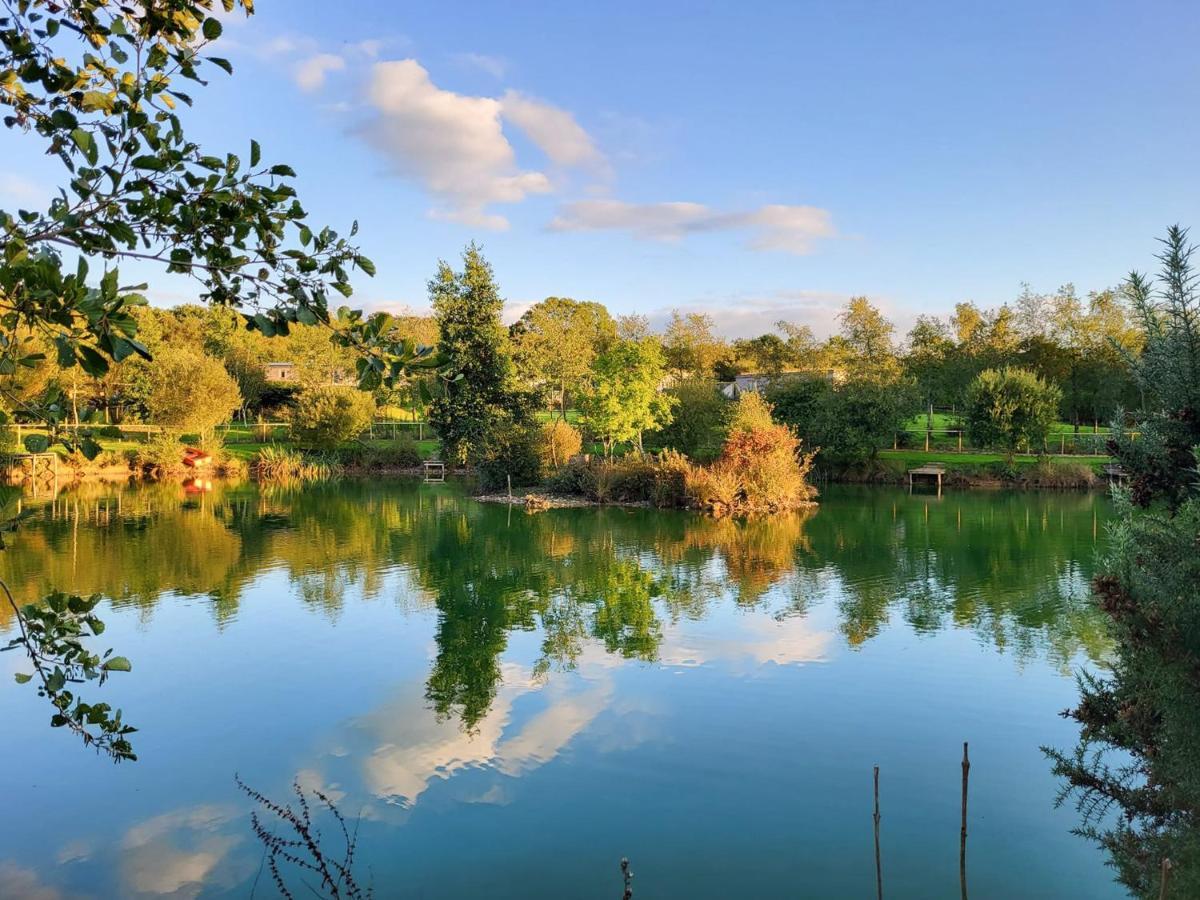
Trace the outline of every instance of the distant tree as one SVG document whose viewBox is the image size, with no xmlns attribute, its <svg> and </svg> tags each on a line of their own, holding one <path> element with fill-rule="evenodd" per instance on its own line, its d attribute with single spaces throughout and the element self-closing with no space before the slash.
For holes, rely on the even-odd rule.
<svg viewBox="0 0 1200 900">
<path fill-rule="evenodd" d="M 615 445 L 631 441 L 640 451 L 643 432 L 662 427 L 671 421 L 675 398 L 659 390 L 666 370 L 663 352 L 658 342 L 651 337 L 638 340 L 619 339 L 604 353 L 600 354 L 593 364 L 590 385 L 581 397 L 580 406 L 586 427 L 602 441 L 606 455 L 611 456 Z"/>
<path fill-rule="evenodd" d="M 817 342 L 811 328 L 806 325 L 799 325 L 782 320 L 776 323 L 776 327 L 784 336 L 792 362 L 801 368 L 811 368 L 816 364 Z"/>
<path fill-rule="evenodd" d="M 664 335 L 663 342 L 667 368 L 680 377 L 691 375 L 705 377 L 712 377 L 714 365 L 728 352 L 726 342 L 715 334 L 713 318 L 709 315 L 701 313 L 683 313 L 674 309 Z"/>
<path fill-rule="evenodd" d="M 968 388 L 964 420 L 969 439 L 978 447 L 1001 447 L 1010 455 L 1021 450 L 1041 452 L 1045 439 L 1057 417 L 1062 394 L 1059 388 L 1046 382 L 1029 370 L 1013 367 L 984 370 Z"/>
<path fill-rule="evenodd" d="M 355 440 L 370 427 L 374 417 L 375 407 L 371 395 L 352 387 L 330 384 L 311 384 L 303 387 L 299 393 L 290 415 L 293 435 L 302 445 L 314 449 L 331 450 L 348 441 Z"/>
<path fill-rule="evenodd" d="M 242 405 L 242 398 L 237 385 L 220 361 L 185 347 L 168 346 L 161 349 L 148 369 L 149 391 L 145 403 L 151 423 L 178 430 L 191 429 L 207 434 L 216 426 L 229 421 L 230 415 Z"/>
<path fill-rule="evenodd" d="M 941 406 L 950 405 L 954 390 L 950 375 L 950 362 L 956 348 L 945 322 L 934 316 L 920 315 L 907 337 L 907 353 L 904 359 L 904 371 L 914 380 L 922 402 Z"/>
<path fill-rule="evenodd" d="M 746 361 L 752 371 L 770 376 L 777 376 L 796 361 L 788 343 L 776 334 L 768 333 L 752 338 L 734 341 L 734 351 L 738 356 Z"/>
<path fill-rule="evenodd" d="M 407 340 L 419 346 L 434 347 L 437 343 L 439 331 L 437 322 L 434 316 L 406 314 L 399 314 L 393 317 L 394 324 L 392 335 L 397 340 Z"/>
<path fill-rule="evenodd" d="M 650 336 L 650 324 L 647 316 L 639 314 L 627 314 L 618 316 L 616 320 L 617 336 L 627 340 L 638 340 Z"/>
<path fill-rule="evenodd" d="M 588 375 L 593 359 L 616 339 L 616 325 L 603 305 L 593 302 L 581 302 L 567 298 L 549 297 L 530 308 L 511 328 L 518 368 L 527 378 L 552 385 L 557 396 L 559 413 L 565 419 L 568 392 L 578 390 Z"/>
<path fill-rule="evenodd" d="M 435 428 L 448 457 L 459 462 L 478 461 L 490 452 L 490 443 L 513 427 L 524 427 L 532 423 L 533 394 L 518 387 L 509 334 L 499 319 L 503 305 L 491 268 L 476 245 L 470 244 L 463 253 L 463 270 L 457 273 L 445 262 L 440 263 L 437 275 L 429 283 L 430 300 L 439 329 L 438 348 L 452 376 L 445 384 L 443 391 L 431 401 L 429 423 Z"/>
<path fill-rule="evenodd" d="M 900 369 L 893 342 L 894 326 L 865 296 L 859 296 L 851 299 L 838 317 L 845 355 L 844 362 L 852 374 L 858 377 L 870 377 L 886 381 L 898 377 Z"/>
<path fill-rule="evenodd" d="M 693 459 L 704 461 L 714 458 L 720 449 L 725 437 L 732 404 L 720 392 L 716 383 L 712 379 L 690 378 L 674 384 L 667 393 L 676 400 L 671 421 L 655 433 L 652 445 L 676 450 Z"/>
</svg>

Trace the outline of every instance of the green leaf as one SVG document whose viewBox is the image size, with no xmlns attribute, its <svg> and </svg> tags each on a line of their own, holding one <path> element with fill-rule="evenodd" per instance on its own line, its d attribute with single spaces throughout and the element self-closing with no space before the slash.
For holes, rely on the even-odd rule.
<svg viewBox="0 0 1200 900">
<path fill-rule="evenodd" d="M 15 681 L 19 684 L 23 684 L 27 683 L 32 680 L 32 675 L 24 673 L 15 673 L 14 676 Z"/>
<path fill-rule="evenodd" d="M 365 256 L 359 255 L 355 257 L 355 264 L 364 272 L 369 276 L 374 277 L 376 273 L 376 269 L 375 264 Z"/>
<path fill-rule="evenodd" d="M 261 157 L 261 149 L 259 143 L 255 140 L 251 140 L 250 165 L 253 167 L 259 164 Z"/>
<path fill-rule="evenodd" d="M 203 36 L 208 40 L 216 40 L 221 34 L 223 29 L 220 21 L 214 17 L 210 17 L 204 20 L 202 27 Z"/>
<path fill-rule="evenodd" d="M 87 374 L 98 378 L 104 376 L 109 368 L 108 360 L 98 351 L 87 345 L 80 345 L 78 349 L 80 365 Z"/>
<path fill-rule="evenodd" d="M 80 444 L 80 449 L 84 456 L 90 461 L 95 459 L 100 453 L 102 449 L 99 443 L 91 438 L 83 438 Z"/>
<path fill-rule="evenodd" d="M 161 171 L 165 170 L 167 166 L 165 161 L 155 156 L 139 156 L 132 160 L 133 167 L 142 170 Z"/>
<path fill-rule="evenodd" d="M 49 447 L 49 439 L 46 435 L 38 434 L 32 434 L 24 437 L 23 441 L 26 451 L 33 454 L 43 453 L 47 451 Z"/>
<path fill-rule="evenodd" d="M 95 165 L 98 158 L 98 151 L 91 133 L 81 128 L 75 128 L 71 133 L 72 140 L 78 149 L 83 153 L 89 164 Z"/>
<path fill-rule="evenodd" d="M 289 166 L 285 164 L 278 164 L 271 167 L 268 173 L 275 176 L 290 177 L 296 177 L 295 171 Z"/>
<path fill-rule="evenodd" d="M 274 323 L 267 317 L 260 313 L 254 315 L 253 320 L 259 331 L 266 337 L 273 337 L 276 333 L 276 329 Z"/>
<path fill-rule="evenodd" d="M 132 668 L 130 661 L 126 657 L 120 656 L 113 656 L 104 663 L 103 668 L 108 671 L 130 672 Z"/>
<path fill-rule="evenodd" d="M 81 107 L 85 112 L 103 111 L 111 114 L 114 101 L 114 95 L 97 91 L 88 91 L 83 94 L 80 103 Z"/>
</svg>

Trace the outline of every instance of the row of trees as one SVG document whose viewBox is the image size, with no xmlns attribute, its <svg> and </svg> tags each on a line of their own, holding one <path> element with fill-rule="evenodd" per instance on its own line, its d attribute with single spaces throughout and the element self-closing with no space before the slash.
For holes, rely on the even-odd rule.
<svg viewBox="0 0 1200 900">
<path fill-rule="evenodd" d="M 1038 450 L 1050 425 L 1062 416 L 1079 423 L 1109 420 L 1118 408 L 1138 404 L 1139 392 L 1128 364 L 1142 342 L 1121 293 L 1106 290 L 1082 302 L 1069 286 L 1048 297 L 1025 290 L 1013 305 L 989 312 L 961 303 L 947 322 L 924 316 L 901 342 L 892 323 L 866 297 L 854 297 L 838 316 L 839 331 L 819 343 L 807 328 L 780 321 L 777 332 L 731 342 L 718 335 L 710 316 L 676 312 L 660 335 L 640 316 L 613 317 L 602 304 L 552 296 L 536 304 L 508 329 L 501 323 L 502 301 L 493 274 L 476 246 L 468 247 L 460 273 L 443 263 L 429 286 L 433 316 L 379 316 L 379 332 L 395 343 L 438 348 L 458 380 L 448 383 L 434 371 L 372 389 L 373 405 L 428 415 L 446 442 L 450 459 L 481 461 L 489 444 L 520 445 L 540 407 L 563 419 L 577 409 L 589 434 L 610 453 L 618 446 L 675 448 L 699 458 L 713 457 L 722 444 L 727 408 L 718 385 L 747 370 L 759 374 L 779 415 L 828 461 L 858 462 L 889 445 L 915 413 L 932 405 L 954 409 L 976 445 Z M 240 412 L 245 417 L 287 415 L 299 389 L 318 387 L 323 406 L 359 405 L 332 397 L 328 386 L 364 375 L 357 348 L 333 341 L 328 325 L 295 323 L 268 334 L 228 307 L 192 305 L 161 309 L 131 302 L 127 311 L 147 352 L 111 362 L 100 372 L 78 365 L 57 365 L 52 336 L 34 329 L 12 336 L 48 362 L 16 370 L 5 398 L 11 410 L 33 402 L 50 387 L 58 389 L 72 418 L 93 407 L 110 421 L 139 420 L 202 431 Z M 267 380 L 267 364 L 286 361 L 294 380 L 284 384 Z M 1016 414 L 1005 413 L 999 395 L 1030 401 Z"/>
</svg>

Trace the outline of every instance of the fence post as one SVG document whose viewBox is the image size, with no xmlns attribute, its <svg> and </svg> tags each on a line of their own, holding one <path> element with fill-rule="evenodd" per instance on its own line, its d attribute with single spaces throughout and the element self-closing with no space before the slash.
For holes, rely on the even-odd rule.
<svg viewBox="0 0 1200 900">
<path fill-rule="evenodd" d="M 930 442 L 931 430 L 927 428 L 925 439 L 925 452 L 929 452 L 930 448 Z"/>
<path fill-rule="evenodd" d="M 963 449 L 962 437 L 962 430 L 958 430 L 958 451 L 961 453 Z"/>
</svg>

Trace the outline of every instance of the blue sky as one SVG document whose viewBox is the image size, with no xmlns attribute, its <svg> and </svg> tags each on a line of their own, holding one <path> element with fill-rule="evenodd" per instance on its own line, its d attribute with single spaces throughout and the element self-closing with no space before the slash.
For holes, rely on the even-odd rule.
<svg viewBox="0 0 1200 900">
<path fill-rule="evenodd" d="M 454 258 L 470 239 L 482 243 L 514 312 L 548 294 L 599 300 L 615 311 L 663 315 L 671 307 L 709 311 L 730 335 L 758 333 L 781 317 L 827 332 L 836 307 L 852 294 L 867 294 L 905 328 L 919 312 L 944 312 L 961 299 L 992 305 L 1014 298 L 1023 280 L 1047 292 L 1070 280 L 1083 291 L 1115 285 L 1131 267 L 1151 267 L 1156 238 L 1172 222 L 1196 223 L 1200 8 L 1191 3 L 830 3 L 560 2 L 399 4 L 374 0 L 341 3 L 259 0 L 254 18 L 230 22 L 217 47 L 236 64 L 199 93 L 188 125 L 213 150 L 238 150 L 256 136 L 268 157 L 296 167 L 301 195 L 316 221 L 344 228 L 358 218 L 363 248 L 378 264 L 378 276 L 356 284 L 361 305 L 421 308 L 438 258 Z M 0 205 L 52 188 L 59 174 L 24 137 L 0 134 Z M 160 278 L 154 285 L 162 302 L 185 298 Z"/>
</svg>

